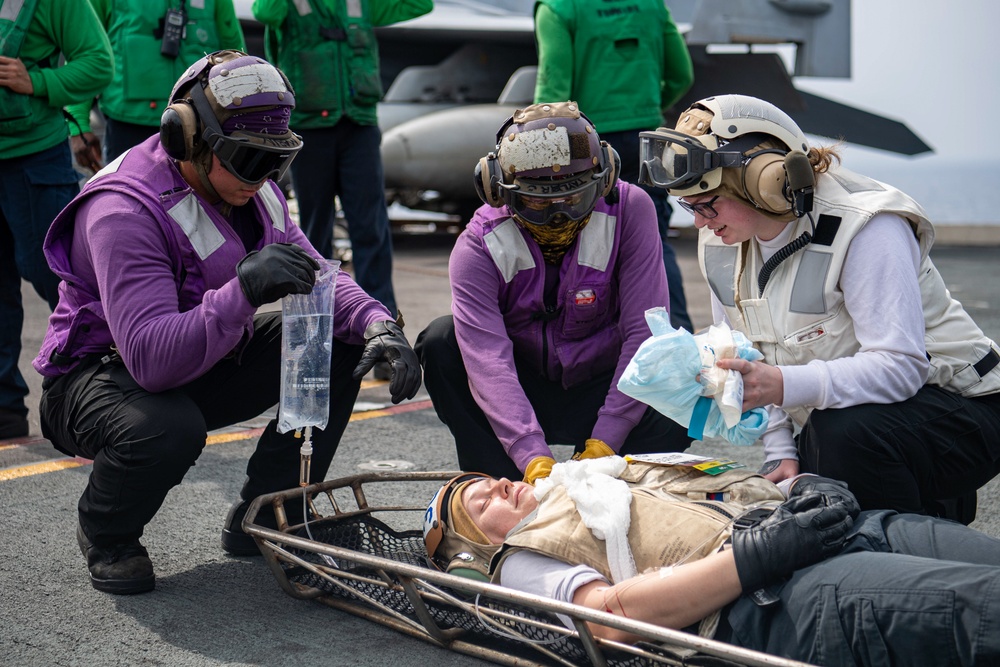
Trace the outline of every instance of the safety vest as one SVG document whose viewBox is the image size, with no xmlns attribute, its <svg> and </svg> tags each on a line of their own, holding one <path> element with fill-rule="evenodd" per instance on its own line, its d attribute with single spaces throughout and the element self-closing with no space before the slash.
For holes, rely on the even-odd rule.
<svg viewBox="0 0 1000 667">
<path fill-rule="evenodd" d="M 831 360 L 852 356 L 860 350 L 839 282 L 850 243 L 873 216 L 885 212 L 898 215 L 910 222 L 919 243 L 920 255 L 918 278 L 925 320 L 925 344 L 931 367 L 927 382 L 969 397 L 1000 392 L 1000 368 L 996 344 L 984 334 L 958 302 L 952 298 L 928 254 L 934 239 L 933 228 L 919 204 L 900 191 L 888 185 L 840 168 L 818 176 L 813 215 L 818 222 L 811 242 L 776 267 L 761 294 L 758 287 L 758 275 L 764 264 L 758 244 L 751 241 L 738 246 L 726 246 L 706 228 L 699 235 L 699 264 L 713 292 L 723 306 L 733 328 L 741 331 L 763 352 L 766 362 L 773 365 L 803 365 L 814 359 Z M 812 408 L 805 407 L 786 410 L 798 424 L 804 424 Z M 790 239 L 811 228 L 807 217 L 794 221 Z"/>
<path fill-rule="evenodd" d="M 577 0 L 539 0 L 539 4 L 545 4 L 570 27 L 572 34 L 573 64 L 571 95 L 593 122 L 600 133 L 637 129 L 653 129 L 662 124 L 661 95 L 664 60 L 664 34 L 670 17 L 662 0 L 644 0 L 589 2 Z M 547 103 L 561 100 L 539 100 Z"/>
<path fill-rule="evenodd" d="M 577 386 L 616 367 L 623 342 L 617 325 L 620 305 L 617 295 L 617 268 L 622 230 L 618 218 L 621 211 L 621 202 L 609 206 L 602 198 L 561 267 L 560 288 L 554 309 L 547 309 L 544 301 L 546 266 L 540 248 L 515 221 L 497 208 L 487 212 L 495 217 L 476 216 L 467 228 L 468 232 L 482 239 L 483 246 L 493 261 L 503 281 L 499 298 L 506 328 L 517 355 L 549 378 L 558 378 L 557 367 L 561 369 L 562 385 L 566 388 Z"/>
<path fill-rule="evenodd" d="M 775 507 L 785 499 L 776 486 L 758 475 L 744 470 L 730 470 L 714 476 L 686 466 L 664 466 L 632 462 L 619 477 L 629 485 L 632 496 L 628 540 L 637 571 L 641 573 L 647 570 L 697 561 L 719 550 L 731 535 L 734 520 L 749 509 L 756 507 Z M 564 487 L 556 486 L 543 498 L 533 519 L 505 539 L 503 547 L 490 562 L 491 581 L 499 582 L 501 569 L 509 556 L 519 550 L 530 550 L 572 565 L 584 564 L 594 568 L 608 580 L 613 581 L 607 557 L 605 542 L 596 538 L 583 521 Z M 717 610 L 699 624 L 699 635 L 709 637 L 714 634 L 720 616 Z"/>
<path fill-rule="evenodd" d="M 293 113 L 292 126 L 305 129 L 334 126 L 344 115 L 361 125 L 377 124 L 376 106 L 383 93 L 379 69 L 378 48 L 370 17 L 369 0 L 292 0 L 287 16 L 278 36 L 270 26 L 266 31 L 266 51 L 269 59 L 277 64 L 289 79 L 296 93 L 296 107 Z"/>
<path fill-rule="evenodd" d="M 203 0 L 197 3 L 184 0 L 183 4 L 186 20 L 186 26 L 178 57 L 172 58 L 160 55 L 162 38 L 153 33 L 162 28 L 161 22 L 168 7 L 177 7 L 177 2 L 169 0 L 114 0 L 108 33 L 115 59 L 115 74 L 111 84 L 100 94 L 100 109 L 109 117 L 119 121 L 149 126 L 158 126 L 173 86 L 190 65 L 206 54 L 222 48 L 216 25 L 216 0 Z"/>
<path fill-rule="evenodd" d="M 0 0 L 0 55 L 12 58 L 17 58 L 37 6 L 37 0 Z M 0 86 L 0 134 L 16 135 L 32 125 L 31 109 L 31 96 L 14 92 L 4 86 Z"/>
<path fill-rule="evenodd" d="M 206 291 L 219 289 L 234 278 L 234 266 L 247 255 L 242 241 L 234 235 L 221 215 L 201 200 L 181 175 L 172 159 L 166 155 L 157 135 L 131 149 L 99 171 L 87 184 L 83 190 L 54 220 L 44 244 L 46 259 L 63 282 L 60 286 L 60 304 L 71 304 L 71 312 L 53 320 L 34 365 L 44 375 L 58 375 L 66 372 L 86 354 L 107 349 L 113 342 L 100 297 L 85 289 L 85 282 L 75 277 L 69 260 L 76 214 L 82 204 L 97 192 L 119 192 L 137 200 L 160 225 L 172 259 L 179 311 L 185 312 L 202 304 Z M 257 247 L 287 241 L 286 230 L 293 228 L 276 185 L 269 181 L 248 204 L 262 223 L 263 236 Z M 252 317 L 245 323 L 246 341 L 252 333 Z"/>
</svg>

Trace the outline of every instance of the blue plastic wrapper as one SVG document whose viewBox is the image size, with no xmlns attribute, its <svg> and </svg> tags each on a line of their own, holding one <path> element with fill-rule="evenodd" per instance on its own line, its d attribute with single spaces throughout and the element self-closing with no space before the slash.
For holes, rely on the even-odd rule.
<svg viewBox="0 0 1000 667">
<path fill-rule="evenodd" d="M 766 409 L 759 407 L 741 414 L 738 424 L 728 427 L 719 403 L 699 380 L 702 374 L 703 364 L 701 346 L 695 336 L 683 329 L 674 329 L 670 324 L 666 310 L 661 307 L 647 310 L 645 314 L 652 336 L 641 344 L 619 380 L 618 387 L 623 393 L 650 406 L 674 421 L 688 428 L 689 435 L 695 439 L 722 438 L 736 445 L 751 445 L 765 432 L 768 421 Z M 762 355 L 741 332 L 732 332 L 735 355 L 750 361 L 761 360 Z"/>
</svg>

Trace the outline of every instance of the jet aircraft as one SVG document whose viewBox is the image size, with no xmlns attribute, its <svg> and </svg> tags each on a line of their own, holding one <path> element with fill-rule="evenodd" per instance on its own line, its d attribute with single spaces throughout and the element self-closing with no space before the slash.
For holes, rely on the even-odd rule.
<svg viewBox="0 0 1000 667">
<path fill-rule="evenodd" d="M 479 202 L 472 183 L 473 167 L 494 147 L 495 131 L 514 110 L 532 102 L 537 61 L 533 29 L 534 0 L 436 0 L 433 11 L 422 17 L 377 29 L 385 94 L 379 108 L 387 197 L 410 208 L 444 212 L 465 220 Z M 688 45 L 694 65 L 695 84 L 667 115 L 665 123 L 695 100 L 719 93 L 744 93 L 765 99 L 786 110 L 805 132 L 904 154 L 915 154 L 931 150 L 906 124 L 795 89 L 793 76 L 850 78 L 850 0 L 668 0 L 667 4 Z M 262 54 L 262 29 L 251 17 L 249 0 L 235 2 L 250 48 Z"/>
</svg>

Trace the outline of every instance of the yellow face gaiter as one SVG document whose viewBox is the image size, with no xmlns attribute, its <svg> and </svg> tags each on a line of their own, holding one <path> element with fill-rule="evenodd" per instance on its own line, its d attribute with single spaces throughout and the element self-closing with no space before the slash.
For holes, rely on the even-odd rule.
<svg viewBox="0 0 1000 667">
<path fill-rule="evenodd" d="M 540 248 L 546 263 L 555 265 L 560 263 L 569 248 L 575 241 L 581 231 L 589 221 L 591 216 L 587 216 L 578 221 L 573 221 L 568 219 L 558 220 L 546 225 L 537 225 L 526 222 L 514 215 L 516 223 L 527 231 Z"/>
</svg>

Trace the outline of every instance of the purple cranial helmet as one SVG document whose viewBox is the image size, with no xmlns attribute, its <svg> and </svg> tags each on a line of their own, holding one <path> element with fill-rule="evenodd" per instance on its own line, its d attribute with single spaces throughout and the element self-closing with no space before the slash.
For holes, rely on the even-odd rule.
<svg viewBox="0 0 1000 667">
<path fill-rule="evenodd" d="M 192 64 L 171 91 L 170 103 L 161 120 L 161 141 L 169 155 L 180 160 L 192 160 L 199 151 L 206 148 L 216 155 L 227 170 L 246 183 L 258 183 L 267 178 L 280 179 L 302 144 L 301 138 L 289 130 L 289 119 L 295 104 L 294 92 L 283 73 L 265 60 L 237 51 L 226 50 L 210 54 Z"/>
</svg>

